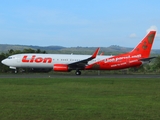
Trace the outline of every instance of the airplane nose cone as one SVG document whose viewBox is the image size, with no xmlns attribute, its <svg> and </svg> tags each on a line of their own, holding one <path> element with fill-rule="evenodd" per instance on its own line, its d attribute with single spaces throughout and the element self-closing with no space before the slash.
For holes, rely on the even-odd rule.
<svg viewBox="0 0 160 120">
<path fill-rule="evenodd" d="M 3 65 L 4 61 L 4 60 L 2 60 L 1 62 Z"/>
<path fill-rule="evenodd" d="M 2 60 L 1 63 L 4 64 L 5 64 L 5 61 L 7 60 Z"/>
</svg>

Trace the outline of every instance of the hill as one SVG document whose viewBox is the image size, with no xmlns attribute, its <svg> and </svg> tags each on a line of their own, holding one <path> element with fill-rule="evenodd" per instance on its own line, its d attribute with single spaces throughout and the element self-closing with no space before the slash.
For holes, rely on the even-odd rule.
<svg viewBox="0 0 160 120">
<path fill-rule="evenodd" d="M 32 49 L 36 50 L 37 49 L 44 50 L 48 53 L 57 53 L 61 54 L 65 53 L 69 54 L 73 53 L 74 54 L 92 54 L 97 47 L 81 47 L 79 46 L 75 47 L 71 47 L 55 46 L 40 46 L 24 45 L 16 45 L 4 44 L 0 44 L 0 52 L 6 52 L 11 49 L 15 50 Z M 103 52 L 108 55 L 113 55 L 121 53 L 124 53 L 132 50 L 134 48 L 123 47 L 116 45 L 111 45 L 113 46 L 105 47 L 101 47 L 100 53 L 101 52 Z M 151 54 L 160 54 L 160 49 L 153 49 L 151 52 Z"/>
</svg>

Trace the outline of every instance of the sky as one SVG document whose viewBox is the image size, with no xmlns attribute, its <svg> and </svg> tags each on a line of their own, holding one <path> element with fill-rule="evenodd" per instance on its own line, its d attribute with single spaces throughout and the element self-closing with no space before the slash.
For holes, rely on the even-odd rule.
<svg viewBox="0 0 160 120">
<path fill-rule="evenodd" d="M 160 49 L 160 1 L 158 0 L 93 0 L 0 0 L 0 44 L 26 45 L 47 46 L 54 46 L 75 47 L 79 46 L 84 47 L 108 47 L 112 45 L 116 45 L 126 47 L 135 47 L 144 37 L 148 31 L 153 30 L 157 31 L 156 37 L 153 45 L 153 49 Z"/>
</svg>

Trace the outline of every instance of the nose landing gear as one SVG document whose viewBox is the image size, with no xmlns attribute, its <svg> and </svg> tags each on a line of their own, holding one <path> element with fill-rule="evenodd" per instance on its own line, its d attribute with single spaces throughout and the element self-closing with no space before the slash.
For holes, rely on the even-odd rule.
<svg viewBox="0 0 160 120">
<path fill-rule="evenodd" d="M 13 71 L 16 75 L 18 73 L 18 69 L 15 67 L 10 66 L 9 68 L 13 70 L 12 73 Z"/>
</svg>

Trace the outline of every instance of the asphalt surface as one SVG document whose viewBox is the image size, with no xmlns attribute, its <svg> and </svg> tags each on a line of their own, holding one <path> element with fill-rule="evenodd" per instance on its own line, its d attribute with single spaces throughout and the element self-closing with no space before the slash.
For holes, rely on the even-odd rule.
<svg viewBox="0 0 160 120">
<path fill-rule="evenodd" d="M 62 75 L 64 74 L 60 75 L 46 74 L 0 74 L 0 78 L 160 78 L 160 75 L 156 74 L 157 75 L 150 75 L 146 74 L 140 75 L 127 75 L 129 74 L 123 75 L 125 74 L 121 75 L 79 75 L 79 76 L 72 74 L 74 75 Z"/>
</svg>

